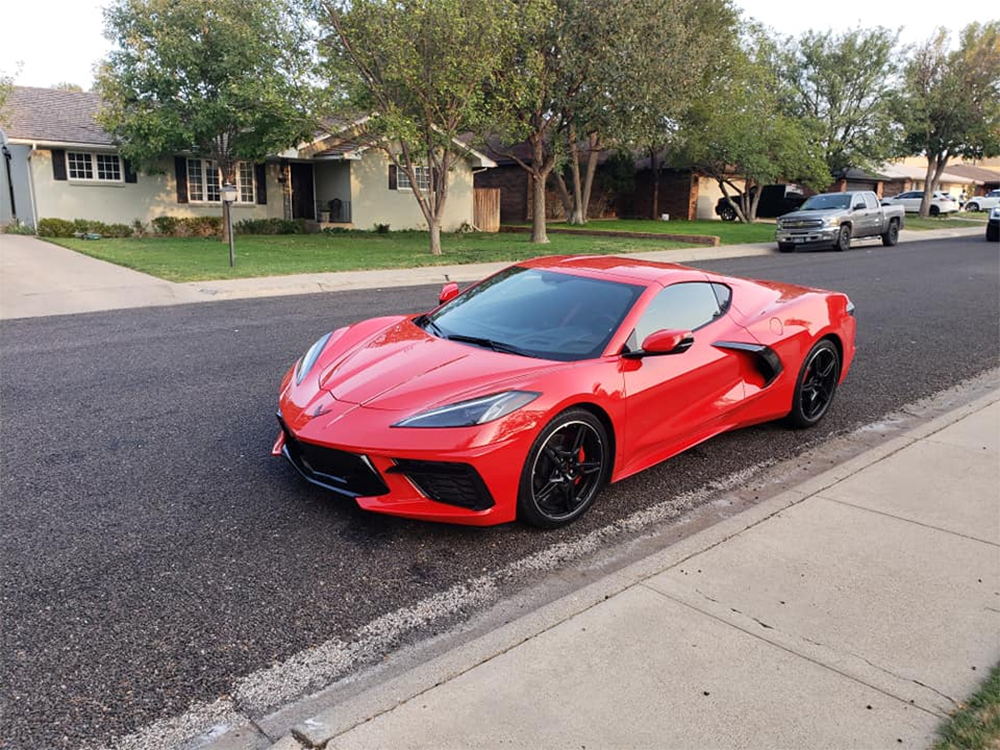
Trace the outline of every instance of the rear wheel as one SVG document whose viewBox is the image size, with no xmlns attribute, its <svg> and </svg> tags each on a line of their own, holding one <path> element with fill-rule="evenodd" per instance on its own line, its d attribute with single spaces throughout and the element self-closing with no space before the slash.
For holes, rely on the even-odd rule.
<svg viewBox="0 0 1000 750">
<path fill-rule="evenodd" d="M 880 236 L 884 246 L 894 246 L 898 243 L 899 235 L 899 224 L 897 220 L 893 219 L 890 223 L 888 230 Z"/>
<path fill-rule="evenodd" d="M 725 221 L 735 221 L 737 218 L 737 214 L 733 207 L 727 204 L 722 206 L 719 210 L 718 213 L 721 219 Z"/>
<path fill-rule="evenodd" d="M 971 202 L 965 205 L 965 212 L 979 212 L 980 208 L 979 204 L 975 202 Z"/>
<path fill-rule="evenodd" d="M 558 415 L 543 429 L 534 442 L 522 471 L 518 495 L 518 516 L 532 525 L 544 528 L 555 528 L 572 522 L 584 514 L 608 479 L 611 463 L 610 442 L 603 425 L 591 412 L 583 409 L 570 409 Z"/>
<path fill-rule="evenodd" d="M 940 213 L 940 209 L 937 205 L 932 205 L 929 209 L 929 215 L 936 218 Z"/>
<path fill-rule="evenodd" d="M 837 347 L 828 339 L 823 339 L 812 348 L 804 361 L 797 380 L 793 398 L 792 408 L 787 421 L 794 426 L 802 428 L 814 426 L 823 418 L 833 400 L 840 377 L 840 356 Z"/>
<path fill-rule="evenodd" d="M 850 249 L 851 235 L 851 227 L 845 224 L 841 227 L 834 245 L 834 249 L 840 252 L 846 251 Z"/>
</svg>

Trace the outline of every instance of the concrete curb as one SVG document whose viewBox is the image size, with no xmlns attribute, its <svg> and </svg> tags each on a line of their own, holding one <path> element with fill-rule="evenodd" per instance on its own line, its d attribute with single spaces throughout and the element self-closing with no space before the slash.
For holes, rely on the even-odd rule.
<svg viewBox="0 0 1000 750">
<path fill-rule="evenodd" d="M 270 747 L 288 750 L 298 747 L 323 747 L 344 732 L 389 711 L 436 686 L 449 681 L 578 615 L 608 599 L 726 541 L 916 443 L 1000 401 L 1000 391 L 993 391 L 844 462 L 815 477 L 703 530 L 641 560 L 412 669 L 384 683 L 338 703 L 295 725 L 288 736 Z M 908 697 L 919 707 L 934 714 L 943 715 L 944 707 L 933 689 L 910 683 L 860 663 L 842 665 L 845 672 L 881 690 L 890 690 Z M 267 731 L 269 722 L 265 719 L 258 723 Z"/>
</svg>

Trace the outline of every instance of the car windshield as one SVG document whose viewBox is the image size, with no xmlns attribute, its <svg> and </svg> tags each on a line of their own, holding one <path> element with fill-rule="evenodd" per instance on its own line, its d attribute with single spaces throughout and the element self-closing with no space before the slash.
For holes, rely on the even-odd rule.
<svg viewBox="0 0 1000 750">
<path fill-rule="evenodd" d="M 850 207 L 851 194 L 843 193 L 837 194 L 826 194 L 816 195 L 811 197 L 805 201 L 800 210 L 808 211 L 811 210 L 846 209 Z"/>
<path fill-rule="evenodd" d="M 432 335 L 525 356 L 562 361 L 576 361 L 600 356 L 627 313 L 645 289 L 641 286 L 539 269 L 511 267 L 469 289 L 435 312 L 418 318 L 414 321 Z"/>
</svg>

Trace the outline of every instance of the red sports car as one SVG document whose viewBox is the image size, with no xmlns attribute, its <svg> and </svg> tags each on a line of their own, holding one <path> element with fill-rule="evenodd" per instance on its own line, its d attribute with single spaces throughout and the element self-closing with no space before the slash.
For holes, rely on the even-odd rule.
<svg viewBox="0 0 1000 750">
<path fill-rule="evenodd" d="M 355 500 L 363 509 L 413 518 L 476 525 L 498 524 L 519 518 L 542 527 L 558 527 L 582 516 L 605 483 L 619 481 L 724 431 L 779 418 L 803 428 L 817 424 L 826 413 L 855 355 L 855 311 L 847 295 L 786 284 L 729 277 L 677 265 L 608 256 L 539 258 L 513 265 L 460 293 L 456 283 L 446 285 L 432 313 L 370 319 L 323 335 L 287 373 L 280 388 L 279 435 L 271 453 L 284 456 L 308 481 Z"/>
</svg>

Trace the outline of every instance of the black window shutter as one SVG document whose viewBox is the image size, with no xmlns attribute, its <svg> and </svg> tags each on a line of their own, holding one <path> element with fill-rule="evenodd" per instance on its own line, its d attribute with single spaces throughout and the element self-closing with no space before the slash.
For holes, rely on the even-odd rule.
<svg viewBox="0 0 1000 750">
<path fill-rule="evenodd" d="M 398 190 L 397 173 L 397 169 L 396 165 L 390 165 L 389 168 L 388 183 L 389 181 L 389 190 Z"/>
<path fill-rule="evenodd" d="M 65 149 L 51 149 L 53 172 L 53 179 L 63 181 L 67 180 L 66 155 Z"/>
<path fill-rule="evenodd" d="M 137 173 L 133 170 L 131 162 L 128 159 L 123 160 L 124 182 L 127 183 L 137 183 Z"/>
<path fill-rule="evenodd" d="M 177 199 L 177 203 L 188 203 L 187 180 L 187 162 L 185 157 L 179 156 L 175 156 L 175 171 Z"/>
<path fill-rule="evenodd" d="M 266 171 L 266 166 L 263 162 L 255 165 L 256 203 L 260 205 L 267 205 L 267 200 Z"/>
</svg>

